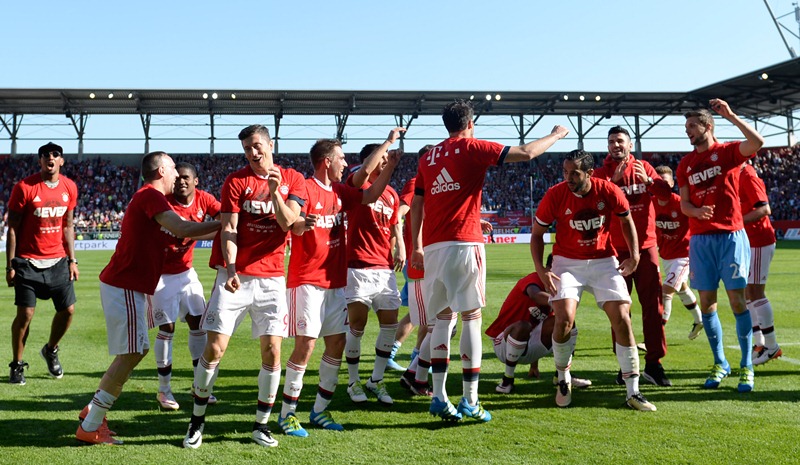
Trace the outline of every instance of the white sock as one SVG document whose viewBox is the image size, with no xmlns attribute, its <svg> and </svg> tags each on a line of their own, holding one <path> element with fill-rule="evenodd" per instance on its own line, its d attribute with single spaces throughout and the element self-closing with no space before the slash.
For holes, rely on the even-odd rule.
<svg viewBox="0 0 800 465">
<path fill-rule="evenodd" d="M 108 411 L 113 405 L 117 398 L 104 390 L 98 390 L 95 394 L 89 406 L 89 411 L 81 425 L 84 430 L 88 432 L 96 431 L 100 426 Z"/>
<path fill-rule="evenodd" d="M 326 410 L 331 401 L 338 383 L 338 374 L 341 363 L 341 359 L 338 360 L 323 354 L 319 370 L 319 381 L 317 394 L 313 410 L 316 413 Z"/>
<path fill-rule="evenodd" d="M 462 314 L 462 331 L 460 341 L 460 347 L 462 366 L 462 377 L 463 397 L 465 397 L 470 405 L 476 405 L 478 398 L 478 388 L 482 357 L 482 341 L 481 337 L 482 315 L 480 309 L 469 315 Z"/>
<path fill-rule="evenodd" d="M 553 356 L 558 377 L 559 382 L 564 381 L 567 383 L 571 383 L 571 376 L 570 372 L 572 357 L 572 349 L 575 345 L 570 340 L 560 343 L 553 340 L 552 343 Z"/>
<path fill-rule="evenodd" d="M 431 365 L 431 339 L 432 331 L 429 331 L 424 338 L 420 346 L 418 355 L 414 359 L 414 363 L 416 364 L 415 373 L 415 381 L 421 384 L 428 382 L 429 373 L 428 370 Z"/>
<path fill-rule="evenodd" d="M 165 392 L 170 391 L 170 386 L 172 370 L 172 343 L 174 334 L 163 330 L 159 330 L 153 345 L 155 359 L 157 367 L 159 384 L 159 392 Z"/>
<path fill-rule="evenodd" d="M 663 311 L 662 320 L 664 323 L 668 322 L 671 315 L 673 295 L 666 293 L 662 293 Z"/>
<path fill-rule="evenodd" d="M 273 366 L 266 366 L 263 363 L 258 376 L 258 403 L 256 415 L 256 423 L 265 424 L 268 422 L 269 416 L 273 407 L 280 384 L 281 368 L 280 364 Z"/>
<path fill-rule="evenodd" d="M 349 382 L 351 384 L 360 380 L 359 371 L 359 367 L 361 348 L 361 341 L 364 332 L 355 330 L 351 328 L 346 334 L 345 357 L 347 362 Z"/>
<path fill-rule="evenodd" d="M 506 339 L 505 358 L 505 369 L 504 374 L 506 378 L 514 378 L 516 366 L 519 359 L 527 347 L 527 341 L 518 341 L 509 335 Z"/>
<path fill-rule="evenodd" d="M 386 367 L 394 342 L 394 337 L 398 327 L 397 323 L 392 324 L 381 325 L 375 345 L 375 350 L 376 356 L 371 379 L 376 382 L 382 380 L 385 372 Z"/>
<path fill-rule="evenodd" d="M 687 309 L 693 317 L 695 324 L 702 324 L 702 318 L 700 310 L 697 304 L 696 298 L 691 289 L 687 286 L 685 291 L 677 291 L 677 295 L 678 295 L 682 303 Z"/>
<path fill-rule="evenodd" d="M 445 386 L 449 364 L 450 344 L 450 334 L 453 328 L 456 324 L 456 313 L 438 315 L 431 336 L 431 365 L 433 369 L 432 378 L 433 395 L 443 402 L 448 400 Z"/>
<path fill-rule="evenodd" d="M 298 365 L 288 360 L 284 380 L 283 399 L 281 411 L 281 417 L 285 418 L 290 413 L 295 413 L 298 401 L 303 385 L 303 378 L 307 365 Z"/>
<path fill-rule="evenodd" d="M 616 354 L 626 386 L 627 396 L 629 398 L 639 392 L 639 363 L 638 350 L 636 346 L 628 347 L 621 346 L 619 343 L 616 343 Z"/>
<path fill-rule="evenodd" d="M 192 360 L 196 360 L 200 358 L 204 350 L 207 339 L 207 335 L 205 330 L 190 330 L 188 338 L 188 347 Z"/>
<path fill-rule="evenodd" d="M 217 376 L 219 362 L 214 363 L 210 363 L 201 356 L 199 360 L 198 365 L 195 369 L 194 383 L 193 384 L 194 398 L 193 415 L 197 416 L 201 416 L 205 415 L 208 399 L 213 390 L 213 386 Z"/>
</svg>

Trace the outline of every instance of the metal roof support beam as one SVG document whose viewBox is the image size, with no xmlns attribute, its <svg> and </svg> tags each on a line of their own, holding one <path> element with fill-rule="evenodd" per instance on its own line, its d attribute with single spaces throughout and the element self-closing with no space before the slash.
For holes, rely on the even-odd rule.
<svg viewBox="0 0 800 465">
<path fill-rule="evenodd" d="M 150 138 L 151 116 L 153 115 L 149 114 L 140 114 L 140 118 L 142 123 L 145 139 L 144 150 L 145 155 L 150 152 L 150 142 L 151 136 Z"/>
<path fill-rule="evenodd" d="M 540 115 L 531 123 L 529 127 L 525 131 L 525 120 L 523 114 L 518 115 L 519 120 L 519 124 L 517 125 L 516 121 L 512 118 L 519 135 L 519 141 L 520 145 L 525 145 L 525 139 L 532 129 L 537 125 L 539 121 L 543 118 L 544 114 Z"/>
<path fill-rule="evenodd" d="M 640 116 L 637 114 L 634 119 L 634 125 L 635 147 L 635 158 L 641 160 L 642 158 L 642 149 L 640 129 Z"/>
<path fill-rule="evenodd" d="M 584 150 L 584 140 L 583 125 L 582 123 L 583 119 L 583 115 L 579 114 L 578 117 L 577 126 L 578 124 L 576 131 L 578 135 L 578 149 L 583 150 Z"/>
<path fill-rule="evenodd" d="M 786 113 L 787 121 L 787 143 L 789 147 L 793 147 L 797 142 L 794 129 L 794 121 L 793 112 L 790 108 Z"/>
<path fill-rule="evenodd" d="M 400 114 L 395 116 L 395 120 L 397 127 L 402 127 L 408 129 L 411 125 L 414 119 L 418 116 L 415 114 L 410 117 L 406 124 L 404 115 Z M 405 137 L 405 133 L 401 131 L 400 135 L 399 148 L 401 151 L 405 151 L 404 143 Z"/>
<path fill-rule="evenodd" d="M 212 113 L 208 116 L 210 116 L 210 138 L 209 154 L 210 156 L 214 156 L 215 152 L 215 131 L 214 116 L 216 116 Z"/>
<path fill-rule="evenodd" d="M 282 111 L 274 115 L 274 122 L 275 128 L 273 140 L 274 140 L 274 154 L 280 154 L 279 147 L 279 137 L 280 125 L 282 118 Z"/>
<path fill-rule="evenodd" d="M 3 126 L 10 136 L 11 142 L 11 150 L 10 154 L 13 158 L 13 156 L 17 155 L 17 138 L 19 129 L 24 115 L 20 115 L 13 113 L 9 122 L 4 118 L 0 118 Z M 10 122 L 11 123 L 11 127 L 7 124 Z"/>
<path fill-rule="evenodd" d="M 337 114 L 336 117 L 336 124 L 337 128 L 336 139 L 340 141 L 342 144 L 346 144 L 346 138 L 344 132 L 349 115 L 350 114 Z"/>
<path fill-rule="evenodd" d="M 82 161 L 84 152 L 84 138 L 86 123 L 88 119 L 88 114 L 82 112 L 78 117 L 77 122 L 75 116 L 70 113 L 67 115 L 76 131 L 78 138 L 78 161 Z"/>
</svg>

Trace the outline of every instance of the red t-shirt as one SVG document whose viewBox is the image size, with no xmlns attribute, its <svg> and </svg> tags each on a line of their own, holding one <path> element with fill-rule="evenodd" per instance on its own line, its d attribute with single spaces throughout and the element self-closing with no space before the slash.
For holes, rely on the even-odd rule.
<svg viewBox="0 0 800 465">
<path fill-rule="evenodd" d="M 182 205 L 175 198 L 173 194 L 168 195 L 167 199 L 175 212 L 186 221 L 202 223 L 207 215 L 214 218 L 220 212 L 220 202 L 212 195 L 204 191 L 196 189 L 194 199 L 190 205 Z M 192 267 L 193 255 L 195 241 L 189 238 L 177 238 L 170 234 L 170 242 L 162 274 L 176 274 L 184 272 Z"/>
<path fill-rule="evenodd" d="M 536 212 L 536 221 L 544 227 L 556 222 L 556 242 L 553 248 L 553 254 L 572 259 L 595 259 L 616 256 L 611 242 L 610 223 L 619 220 L 616 216 L 624 216 L 629 210 L 628 202 L 620 188 L 614 184 L 603 179 L 591 178 L 591 190 L 583 198 L 571 192 L 565 181 L 550 188 L 543 197 Z"/>
<path fill-rule="evenodd" d="M 404 219 L 403 226 L 403 235 L 406 251 L 406 272 L 409 279 L 418 280 L 424 278 L 424 270 L 420 270 L 415 268 L 410 265 L 410 260 L 413 247 L 411 233 L 411 221 L 410 214 L 407 214 Z M 404 186 L 399 196 L 401 206 L 404 204 L 410 207 L 413 201 L 415 187 L 416 181 L 416 177 L 412 177 Z"/>
<path fill-rule="evenodd" d="M 498 143 L 470 138 L 450 138 L 441 142 L 419 159 L 415 194 L 424 196 L 423 246 L 452 241 L 471 243 L 483 243 L 483 236 L 480 225 L 480 214 L 482 190 L 486 172 L 489 166 L 502 164 L 509 148 Z"/>
<path fill-rule="evenodd" d="M 57 187 L 49 188 L 42 179 L 41 173 L 36 173 L 18 182 L 13 188 L 8 203 L 9 210 L 21 215 L 20 227 L 16 232 L 16 256 L 21 258 L 44 259 L 67 257 L 63 232 L 66 221 L 67 212 L 75 210 L 78 195 L 75 183 L 63 175 L 59 174 Z"/>
<path fill-rule="evenodd" d="M 347 243 L 347 267 L 352 268 L 365 268 L 388 269 L 393 268 L 393 259 L 390 241 L 392 227 L 398 223 L 399 196 L 391 186 L 387 186 L 377 201 L 366 205 L 360 204 L 348 212 Z M 372 183 L 367 180 L 361 188 L 368 189 Z M 352 186 L 352 174 L 347 180 L 347 184 Z"/>
<path fill-rule="evenodd" d="M 651 193 L 659 193 L 664 196 L 669 195 L 669 187 L 661 178 L 649 162 L 640 159 L 647 175 L 655 181 L 649 186 L 639 181 L 635 174 L 634 163 L 628 163 L 622 178 L 617 184 L 626 196 L 629 203 L 631 213 L 637 232 L 637 236 L 640 249 L 646 249 L 656 246 L 655 214 L 652 205 L 655 199 L 652 198 Z M 596 168 L 593 173 L 593 177 L 604 179 L 610 182 L 619 163 L 609 155 L 605 159 L 603 166 Z M 611 221 L 611 227 L 612 243 L 617 250 L 627 250 L 627 244 L 622 234 L 621 223 L 617 221 Z"/>
<path fill-rule="evenodd" d="M 700 154 L 695 150 L 682 158 L 675 173 L 679 187 L 688 186 L 691 204 L 695 206 L 714 205 L 714 215 L 709 221 L 690 217 L 689 222 L 692 235 L 739 231 L 744 228 L 738 192 L 739 188 L 740 166 L 748 158 L 741 155 L 739 148 L 741 142 L 716 143 Z"/>
<path fill-rule="evenodd" d="M 742 214 L 746 214 L 754 210 L 759 206 L 770 203 L 767 195 L 764 183 L 758 176 L 754 168 L 749 164 L 743 164 L 742 171 L 740 177 L 740 187 L 739 192 Z M 764 216 L 756 222 L 745 224 L 745 228 L 751 247 L 763 247 L 776 243 L 776 238 L 775 231 L 768 216 Z"/>
<path fill-rule="evenodd" d="M 662 258 L 667 260 L 681 258 L 685 258 L 689 256 L 689 240 L 690 238 L 688 217 L 682 213 L 680 206 L 680 196 L 672 192 L 666 205 L 660 205 L 658 199 L 654 199 L 653 205 L 656 217 L 655 223 L 657 235 L 657 241 L 659 254 Z"/>
<path fill-rule="evenodd" d="M 122 221 L 121 234 L 114 253 L 108 264 L 101 272 L 100 279 L 103 283 L 120 288 L 152 295 L 155 291 L 166 258 L 170 236 L 154 217 L 160 213 L 171 210 L 171 206 L 164 195 L 150 184 L 145 184 L 133 196 L 127 207 Z"/>
<path fill-rule="evenodd" d="M 306 232 L 300 236 L 292 234 L 292 250 L 288 270 L 287 288 L 294 288 L 304 284 L 310 284 L 327 289 L 342 288 L 346 286 L 347 276 L 346 249 L 346 232 L 343 213 L 361 204 L 363 197 L 363 191 L 337 182 L 328 187 L 313 177 L 306 180 L 307 200 L 303 208 L 304 213 L 318 215 L 315 229 Z"/>
<path fill-rule="evenodd" d="M 256 175 L 249 165 L 227 176 L 223 185 L 221 195 L 221 213 L 238 213 L 236 269 L 238 273 L 258 277 L 276 277 L 284 275 L 284 262 L 285 246 L 289 233 L 282 230 L 275 217 L 274 209 L 267 179 Z M 302 207 L 305 202 L 306 194 L 305 181 L 301 174 L 292 169 L 288 169 L 275 165 L 280 170 L 282 182 L 277 191 L 285 202 L 290 199 L 297 201 Z M 220 234 L 214 240 L 210 262 L 210 267 L 225 266 L 222 256 Z"/>
<path fill-rule="evenodd" d="M 544 290 L 544 286 L 536 271 L 526 276 L 518 281 L 505 300 L 495 321 L 489 326 L 485 332 L 490 338 L 496 338 L 510 325 L 520 321 L 530 321 L 534 328 L 551 313 L 549 308 L 541 312 L 534 300 L 530 299 L 527 293 L 527 288 L 532 285 L 537 286 L 540 290 Z"/>
</svg>

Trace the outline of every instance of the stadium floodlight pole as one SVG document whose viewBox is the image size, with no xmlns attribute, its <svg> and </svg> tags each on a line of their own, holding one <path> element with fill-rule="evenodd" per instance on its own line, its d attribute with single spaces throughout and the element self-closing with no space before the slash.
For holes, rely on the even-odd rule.
<svg viewBox="0 0 800 465">
<path fill-rule="evenodd" d="M 764 0 L 764 3 L 767 8 L 770 15 L 789 53 L 791 58 L 796 58 L 797 56 L 793 48 L 789 44 L 786 39 L 781 28 L 782 25 L 779 23 L 772 10 L 769 4 L 768 0 Z M 795 16 L 800 24 L 800 10 L 795 3 Z"/>
</svg>

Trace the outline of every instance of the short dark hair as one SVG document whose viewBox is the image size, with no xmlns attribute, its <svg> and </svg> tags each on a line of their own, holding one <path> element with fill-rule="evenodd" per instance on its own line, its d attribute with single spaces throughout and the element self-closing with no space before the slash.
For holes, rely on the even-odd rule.
<svg viewBox="0 0 800 465">
<path fill-rule="evenodd" d="M 418 152 L 418 157 L 422 157 L 423 156 L 435 146 L 432 144 L 427 144 L 421 148 Z"/>
<path fill-rule="evenodd" d="M 589 170 L 594 168 L 594 158 L 592 154 L 581 149 L 577 149 L 570 152 L 566 154 L 565 160 L 570 160 L 574 162 L 579 170 L 585 172 Z"/>
<path fill-rule="evenodd" d="M 64 152 L 62 147 L 52 142 L 48 142 L 48 143 L 42 146 L 38 150 L 38 156 L 40 157 L 44 155 L 48 154 L 52 152 L 57 152 L 63 155 Z"/>
<path fill-rule="evenodd" d="M 341 141 L 334 139 L 318 139 L 310 150 L 309 154 L 313 167 L 316 169 L 319 164 L 326 158 L 331 158 L 336 147 L 342 147 Z"/>
<path fill-rule="evenodd" d="M 660 176 L 661 175 L 667 174 L 674 177 L 673 171 L 669 166 L 665 165 L 660 165 L 655 168 L 656 173 L 657 172 Z"/>
<path fill-rule="evenodd" d="M 632 139 L 628 130 L 618 125 L 613 127 L 608 130 L 608 136 L 610 136 L 613 134 L 625 134 L 630 141 Z"/>
<path fill-rule="evenodd" d="M 713 116 L 709 110 L 705 109 L 700 109 L 696 110 L 692 110 L 685 113 L 684 116 L 687 120 L 692 117 L 697 117 L 701 124 L 708 126 L 714 127 L 714 121 Z"/>
<path fill-rule="evenodd" d="M 461 99 L 459 99 L 445 106 L 442 112 L 442 119 L 447 130 L 450 133 L 456 132 L 464 130 L 468 127 L 469 122 L 473 120 L 474 116 L 474 110 L 471 102 Z"/>
<path fill-rule="evenodd" d="M 141 176 L 144 181 L 151 181 L 155 179 L 159 168 L 161 167 L 163 157 L 168 156 L 166 152 L 160 151 L 147 153 L 142 159 L 141 166 Z"/>
<path fill-rule="evenodd" d="M 369 155 L 370 155 L 382 144 L 373 143 L 372 144 L 368 144 L 363 147 L 360 152 L 359 155 L 360 162 L 364 162 Z"/>
<path fill-rule="evenodd" d="M 267 138 L 267 140 L 271 140 L 270 133 L 268 128 L 264 126 L 259 124 L 254 124 L 242 129 L 238 135 L 238 140 L 242 141 L 256 134 L 259 134 Z"/>
<path fill-rule="evenodd" d="M 179 162 L 177 163 L 176 164 L 176 171 L 183 169 L 189 170 L 194 178 L 198 178 L 198 173 L 196 168 L 193 164 L 186 162 Z"/>
</svg>

